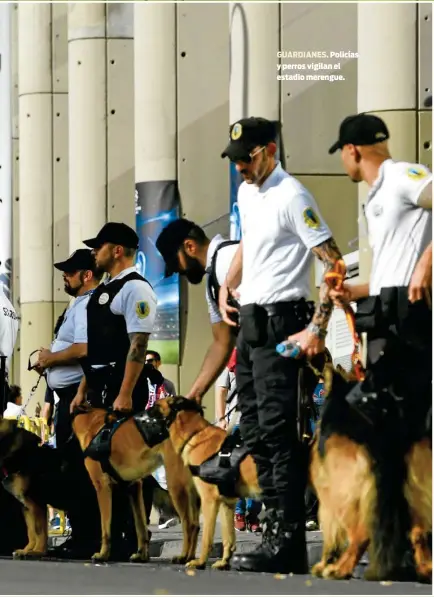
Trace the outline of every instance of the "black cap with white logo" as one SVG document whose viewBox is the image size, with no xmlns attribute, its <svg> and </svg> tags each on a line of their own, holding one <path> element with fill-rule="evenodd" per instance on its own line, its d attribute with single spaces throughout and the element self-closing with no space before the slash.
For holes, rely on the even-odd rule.
<svg viewBox="0 0 434 597">
<path fill-rule="evenodd" d="M 230 126 L 230 142 L 224 151 L 221 155 L 222 158 L 228 157 L 232 161 L 242 161 L 247 163 L 251 161 L 250 155 L 255 148 L 259 146 L 264 146 L 276 140 L 277 132 L 277 123 L 260 117 L 252 117 L 240 120 Z"/>
<path fill-rule="evenodd" d="M 349 116 L 342 121 L 339 130 L 339 139 L 329 150 L 329 154 L 335 153 L 338 149 L 342 149 L 344 145 L 349 144 L 362 146 L 365 145 L 372 145 L 389 139 L 389 132 L 386 125 L 382 119 L 374 115 L 362 113 L 357 115 Z"/>
</svg>

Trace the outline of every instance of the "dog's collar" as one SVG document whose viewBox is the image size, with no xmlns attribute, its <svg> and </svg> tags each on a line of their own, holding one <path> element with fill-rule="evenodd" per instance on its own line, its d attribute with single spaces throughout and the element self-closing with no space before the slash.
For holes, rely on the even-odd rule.
<svg viewBox="0 0 434 597">
<path fill-rule="evenodd" d="M 200 433 L 204 429 L 202 429 L 194 431 L 192 435 L 188 437 L 188 439 L 184 441 L 181 448 L 179 452 L 179 453 L 181 456 L 183 452 L 188 443 L 190 442 L 193 437 Z"/>
</svg>

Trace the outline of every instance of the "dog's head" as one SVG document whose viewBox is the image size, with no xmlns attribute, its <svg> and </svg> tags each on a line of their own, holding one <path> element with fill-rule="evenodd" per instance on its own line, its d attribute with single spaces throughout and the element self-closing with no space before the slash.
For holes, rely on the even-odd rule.
<svg viewBox="0 0 434 597">
<path fill-rule="evenodd" d="M 16 454 L 21 448 L 32 445 L 37 447 L 40 443 L 40 439 L 37 435 L 19 427 L 16 419 L 6 419 L 0 417 L 0 465 L 14 454 Z"/>
<path fill-rule="evenodd" d="M 148 412 L 151 417 L 165 421 L 166 427 L 170 427 L 179 412 L 186 411 L 198 413 L 203 417 L 203 409 L 195 400 L 186 398 L 181 396 L 169 396 L 169 397 L 158 400 L 155 404 Z"/>
</svg>

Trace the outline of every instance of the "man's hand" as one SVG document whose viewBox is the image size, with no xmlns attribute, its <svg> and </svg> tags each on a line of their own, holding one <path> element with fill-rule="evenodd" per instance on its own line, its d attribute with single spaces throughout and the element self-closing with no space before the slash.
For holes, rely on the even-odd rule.
<svg viewBox="0 0 434 597">
<path fill-rule="evenodd" d="M 52 364 L 52 353 L 49 349 L 41 348 L 39 353 L 38 360 L 36 366 L 42 369 L 44 369 L 49 368 Z"/>
<path fill-rule="evenodd" d="M 132 395 L 120 392 L 113 404 L 113 411 L 130 412 L 133 410 L 132 399 Z"/>
<path fill-rule="evenodd" d="M 202 403 L 202 395 L 190 391 L 185 397 L 188 399 L 189 399 L 196 401 L 200 406 Z"/>
<path fill-rule="evenodd" d="M 334 306 L 338 308 L 342 308 L 347 305 L 354 300 L 351 286 L 343 284 L 339 287 L 330 289 L 329 293 L 329 297 L 332 299 Z"/>
<path fill-rule="evenodd" d="M 221 313 L 223 321 L 228 325 L 232 327 L 237 327 L 237 323 L 231 320 L 231 314 L 238 313 L 238 309 L 228 304 L 229 299 L 230 295 L 239 300 L 239 293 L 234 289 L 229 288 L 225 282 L 221 287 L 219 293 L 219 309 Z"/>
<path fill-rule="evenodd" d="M 312 333 L 306 328 L 300 332 L 289 337 L 288 341 L 294 343 L 298 342 L 302 353 L 308 357 L 312 357 L 325 351 L 325 339 L 321 338 L 318 336 Z"/>
<path fill-rule="evenodd" d="M 70 413 L 72 414 L 74 410 L 78 407 L 85 401 L 86 396 L 84 393 L 78 392 L 72 401 L 70 405 Z"/>
<path fill-rule="evenodd" d="M 425 300 L 430 308 L 432 307 L 431 292 L 432 294 L 432 266 L 429 259 L 420 259 L 416 266 L 410 281 L 408 298 L 411 303 L 413 303 L 419 300 Z"/>
<path fill-rule="evenodd" d="M 224 418 L 217 422 L 217 426 L 221 428 L 222 430 L 226 431 L 228 426 L 228 424 L 226 418 Z"/>
</svg>

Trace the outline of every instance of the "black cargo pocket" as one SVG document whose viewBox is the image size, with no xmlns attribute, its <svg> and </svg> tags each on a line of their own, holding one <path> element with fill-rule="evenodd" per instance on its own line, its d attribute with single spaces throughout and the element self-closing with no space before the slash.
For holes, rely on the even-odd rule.
<svg viewBox="0 0 434 597">
<path fill-rule="evenodd" d="M 250 305 L 245 305 L 240 308 L 240 321 L 244 341 L 252 348 L 264 346 L 267 340 L 267 333 L 268 315 L 265 309 L 259 305 L 255 304 L 248 304 Z"/>
<path fill-rule="evenodd" d="M 381 309 L 381 303 L 378 296 L 371 296 L 360 300 L 357 303 L 357 310 L 355 314 L 356 328 L 359 333 L 377 330 L 382 327 L 382 323 L 383 319 Z"/>
</svg>

